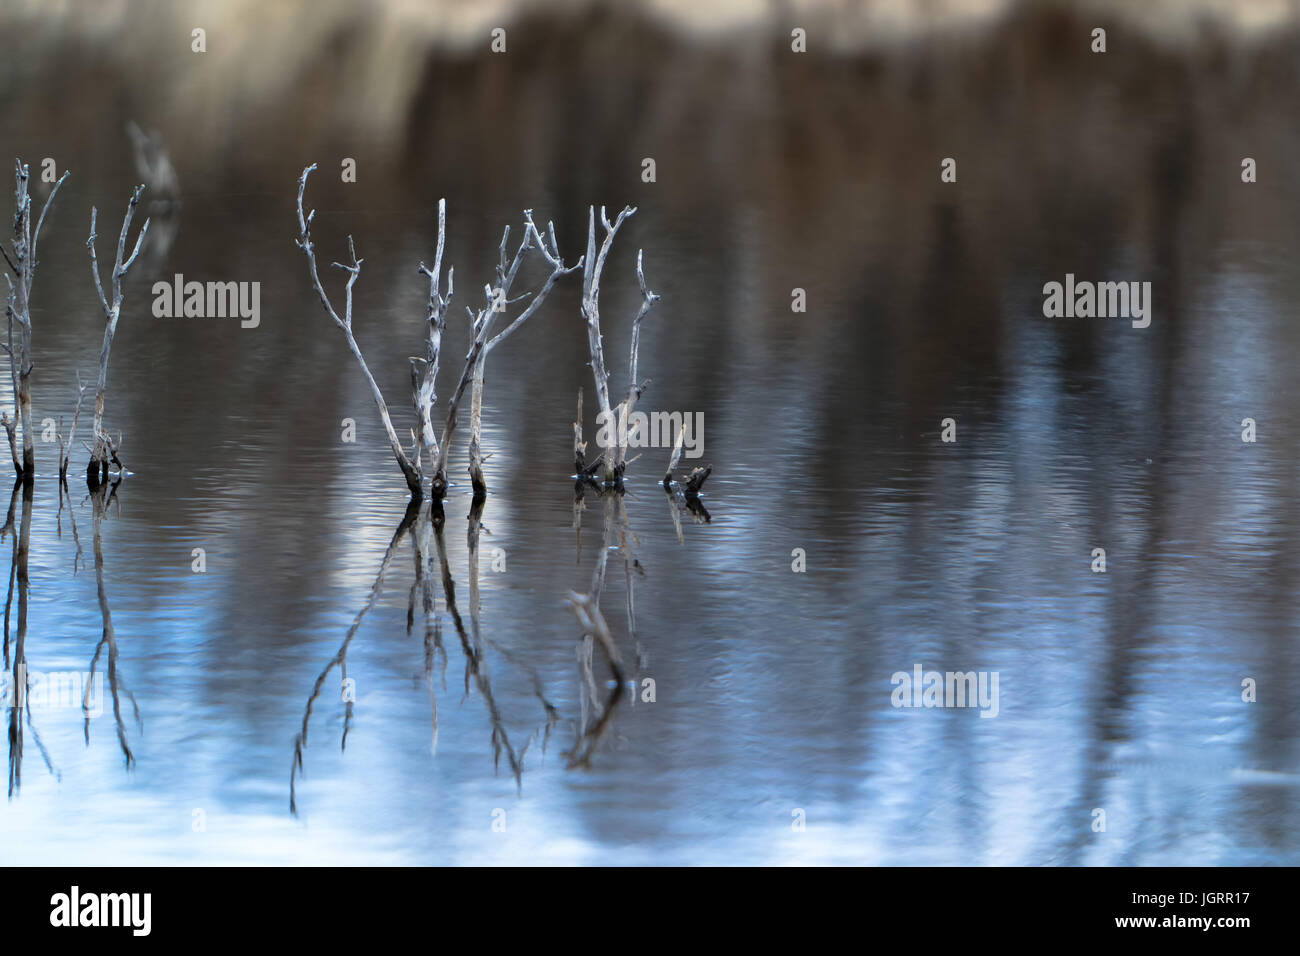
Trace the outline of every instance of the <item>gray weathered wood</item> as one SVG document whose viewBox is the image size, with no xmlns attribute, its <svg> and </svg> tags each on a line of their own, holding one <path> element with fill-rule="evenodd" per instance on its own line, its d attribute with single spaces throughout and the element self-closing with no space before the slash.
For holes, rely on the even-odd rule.
<svg viewBox="0 0 1300 956">
<path fill-rule="evenodd" d="M 319 278 L 314 248 L 310 234 L 310 226 L 316 212 L 304 213 L 303 200 L 308 175 L 318 167 L 313 164 L 304 169 L 298 181 L 297 210 L 299 237 L 294 241 L 307 257 L 312 284 L 326 312 L 343 333 L 349 348 L 361 369 L 378 409 L 393 453 L 413 498 L 419 499 L 423 496 L 422 476 L 419 468 L 409 458 L 394 429 L 385 399 L 369 368 L 352 332 L 352 301 L 353 287 L 360 273 L 362 261 L 356 257 L 352 236 L 347 237 L 351 264 L 332 263 L 349 274 L 345 288 L 344 314 L 341 318 L 331 302 Z"/>
<path fill-rule="evenodd" d="M 15 176 L 15 211 L 13 225 L 12 256 L 4 251 L 4 259 L 13 275 L 5 274 L 8 287 L 7 314 L 7 341 L 4 348 L 9 357 L 12 387 L 18 422 L 21 428 L 23 452 L 21 463 L 17 460 L 16 439 L 9 423 L 4 424 L 9 436 L 15 467 L 20 477 L 29 480 L 34 477 L 34 436 L 31 425 L 31 391 L 30 376 L 33 369 L 32 348 L 31 296 L 35 271 L 38 264 L 37 249 L 46 215 L 69 173 L 65 172 L 56 183 L 44 205 L 33 229 L 31 217 L 31 201 L 28 191 L 29 167 L 16 159 Z M 15 342 L 15 325 L 19 334 Z"/>
<path fill-rule="evenodd" d="M 145 186 L 137 185 L 133 192 L 123 219 L 110 280 L 110 297 L 106 295 L 101 280 L 95 245 L 96 239 L 97 210 L 92 206 L 89 238 L 86 243 L 90 254 L 92 274 L 96 290 L 105 314 L 105 324 L 101 348 L 92 428 L 93 446 L 90 460 L 87 467 L 87 475 L 91 482 L 106 479 L 109 460 L 116 460 L 115 444 L 103 430 L 103 420 L 109 362 L 112 343 L 120 316 L 123 298 L 122 281 L 139 255 L 148 232 L 150 222 L 147 217 L 141 228 L 129 258 L 124 259 L 131 223 Z"/>
</svg>

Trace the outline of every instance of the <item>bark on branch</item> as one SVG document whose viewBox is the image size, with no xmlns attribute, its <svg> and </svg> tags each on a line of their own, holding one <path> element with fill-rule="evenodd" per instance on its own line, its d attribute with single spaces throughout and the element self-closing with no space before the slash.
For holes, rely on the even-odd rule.
<svg viewBox="0 0 1300 956">
<path fill-rule="evenodd" d="M 25 481 L 34 478 L 34 437 L 31 427 L 31 399 L 30 376 L 33 369 L 30 303 L 35 269 L 38 263 L 37 248 L 46 215 L 58 192 L 69 174 L 65 172 L 52 188 L 33 229 L 28 188 L 30 175 L 28 166 L 16 159 L 15 168 L 15 211 L 13 225 L 12 255 L 0 247 L 11 274 L 6 273 L 8 296 L 6 308 L 7 338 L 5 349 L 9 357 L 12 386 L 18 422 L 21 426 L 23 453 L 21 463 L 17 455 L 16 424 L 6 415 L 0 418 L 7 432 L 16 471 Z"/>
<path fill-rule="evenodd" d="M 454 268 L 447 267 L 447 291 L 444 296 L 440 290 L 446 228 L 445 199 L 440 199 L 438 209 L 438 236 L 433 270 L 428 269 L 421 261 L 418 271 L 429 278 L 429 294 L 426 327 L 426 354 L 423 359 L 411 357 L 414 408 L 419 426 L 419 440 L 430 463 L 440 461 L 439 444 L 432 420 L 433 407 L 436 402 L 436 380 L 438 371 L 442 336 L 446 327 L 446 316 L 454 290 Z"/>
<path fill-rule="evenodd" d="M 493 292 L 489 308 L 478 317 L 484 325 L 479 334 L 487 335 L 499 310 L 496 306 L 508 304 L 508 290 L 513 282 L 524 253 L 530 249 L 538 249 L 552 270 L 539 289 L 531 295 L 528 306 L 504 329 L 489 340 L 480 352 L 472 376 L 469 470 L 475 499 L 480 500 L 486 495 L 486 484 L 482 469 L 483 457 L 481 452 L 482 396 L 487 357 L 492 351 L 517 330 L 540 309 L 558 280 L 582 267 L 582 259 L 569 268 L 564 265 L 558 249 L 553 222 L 547 222 L 550 246 L 534 224 L 531 210 L 524 210 L 525 238 L 509 269 L 505 268 L 505 250 L 509 235 L 508 226 L 503 237 L 497 274 L 499 286 Z"/>
<path fill-rule="evenodd" d="M 599 308 L 600 283 L 604 267 L 615 236 L 625 219 L 636 212 L 635 207 L 624 207 L 611 225 L 604 206 L 600 211 L 600 220 L 605 233 L 598 252 L 596 248 L 595 206 L 589 208 L 588 239 L 585 261 L 583 293 L 581 311 L 586 322 L 592 369 L 595 384 L 601 422 L 613 427 L 618 425 L 611 407 L 609 393 L 609 374 L 605 366 Z M 606 449 L 602 457 L 602 471 L 604 483 L 616 486 L 621 478 L 623 465 L 616 460 L 619 456 L 619 440 L 615 439 L 613 448 Z"/>
<path fill-rule="evenodd" d="M 636 402 L 649 384 L 649 380 L 639 383 L 637 377 L 640 324 L 661 296 L 648 289 L 643 270 L 643 250 L 638 250 L 636 271 L 643 299 L 640 309 L 633 322 L 629 369 L 629 385 L 627 397 L 618 410 L 619 420 L 618 446 L 615 464 L 620 474 L 627 464 L 628 423 Z"/>
<path fill-rule="evenodd" d="M 87 467 L 87 480 L 93 486 L 107 479 L 110 460 L 121 469 L 121 464 L 116 455 L 116 445 L 103 429 L 103 421 L 108 369 L 112 343 L 120 316 L 123 298 L 122 281 L 141 252 L 151 221 L 146 219 L 138 234 L 130 256 L 125 258 L 131 222 L 146 186 L 138 184 L 130 198 L 120 231 L 110 281 L 110 294 L 106 296 L 100 275 L 95 244 L 96 240 L 97 209 L 92 207 L 89 238 L 87 242 L 91 263 L 92 276 L 105 316 L 105 325 L 100 355 L 95 406 L 92 427 L 93 447 Z"/>
<path fill-rule="evenodd" d="M 423 495 L 421 470 L 408 456 L 397 436 L 384 398 L 353 335 L 352 326 L 352 291 L 361 269 L 362 260 L 357 258 L 352 238 L 347 237 L 351 264 L 333 263 L 337 267 L 349 273 L 345 288 L 344 312 L 341 318 L 325 291 L 319 277 L 314 245 L 309 230 L 316 211 L 304 214 L 303 199 L 308 175 L 318 167 L 314 163 L 304 169 L 298 181 L 297 210 L 299 233 L 296 243 L 306 256 L 313 287 L 326 312 L 343 333 L 350 349 L 362 371 L 377 406 L 393 453 L 413 498 L 420 499 Z"/>
<path fill-rule="evenodd" d="M 508 254 L 510 227 L 505 228 L 500 247 L 495 286 L 485 286 L 486 305 L 476 312 L 469 308 L 472 342 L 458 383 L 449 399 L 440 437 L 435 429 L 433 417 L 442 343 L 454 287 L 454 269 L 447 268 L 447 292 L 442 292 L 443 261 L 446 241 L 446 200 L 439 200 L 437 246 L 432 269 L 420 262 L 418 270 L 429 282 L 424 355 L 410 357 L 413 408 L 417 422 L 411 459 L 399 441 L 383 397 L 356 342 L 352 329 L 352 290 L 362 266 L 348 237 L 351 264 L 333 264 L 347 272 L 342 315 L 334 306 L 320 281 L 310 229 L 315 212 L 305 213 L 303 200 L 307 178 L 316 166 L 307 166 L 298 180 L 297 212 L 299 236 L 296 242 L 307 257 L 309 276 L 325 311 L 342 332 L 371 389 L 392 448 L 414 498 L 421 498 L 425 459 L 431 472 L 430 489 L 435 500 L 444 498 L 448 487 L 447 466 L 462 401 L 468 388 L 471 396 L 470 472 L 476 500 L 486 494 L 481 447 L 482 394 L 487 355 L 539 311 L 558 279 L 583 267 L 586 259 L 565 267 L 559 252 L 553 224 L 549 224 L 545 237 L 534 223 L 531 210 L 524 211 L 524 236 L 512 259 Z M 508 295 L 528 251 L 538 250 L 552 270 L 533 294 L 512 299 Z M 498 317 L 526 298 L 529 304 L 503 329 L 492 335 Z"/>
</svg>

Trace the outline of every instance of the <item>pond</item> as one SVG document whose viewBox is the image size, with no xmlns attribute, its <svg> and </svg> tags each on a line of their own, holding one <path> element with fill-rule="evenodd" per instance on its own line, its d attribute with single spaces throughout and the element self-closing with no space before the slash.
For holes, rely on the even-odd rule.
<svg viewBox="0 0 1300 956">
<path fill-rule="evenodd" d="M 102 259 L 138 177 L 125 123 L 161 131 L 180 181 L 179 204 L 144 207 L 154 240 L 130 271 L 105 408 L 127 475 L 88 494 L 80 447 L 62 500 L 55 443 L 40 442 L 30 502 L 15 488 L 11 563 L 28 521 L 23 662 L 36 687 L 9 748 L 10 796 L 0 809 L 0 861 L 9 864 L 444 864 L 449 863 L 1276 864 L 1300 862 L 1297 606 L 1300 578 L 1297 211 L 1292 34 L 1244 50 L 1223 37 L 1178 50 L 1138 37 L 1100 69 L 1070 15 L 1026 14 L 948 45 L 792 59 L 780 33 L 695 41 L 608 9 L 590 25 L 542 18 L 521 23 L 504 58 L 473 50 L 411 58 L 392 34 L 306 35 L 278 67 L 259 46 L 234 60 L 150 56 L 162 33 L 127 17 L 117 54 L 93 35 L 36 42 L 0 75 L 0 143 L 38 168 L 45 155 L 72 172 L 47 220 L 33 295 L 35 421 L 72 415 L 78 375 L 94 378 L 103 323 L 85 249 L 91 204 L 99 208 Z M 660 487 L 671 449 L 651 440 L 627 467 L 625 494 L 574 493 L 573 420 L 582 387 L 587 441 L 596 442 L 595 399 L 576 274 L 491 359 L 483 391 L 487 502 L 472 510 L 463 430 L 453 444 L 443 513 L 409 500 L 364 378 L 312 290 L 294 222 L 295 180 L 318 161 L 308 197 L 324 283 L 341 302 L 349 233 L 361 258 L 353 329 L 405 442 L 414 423 L 408 356 L 421 354 L 439 197 L 447 197 L 447 260 L 457 271 L 438 391 L 444 409 L 470 343 L 468 316 L 493 278 L 503 225 L 518 242 L 525 208 L 550 221 L 567 264 L 584 254 L 588 205 L 634 206 L 606 264 L 601 312 L 614 393 L 625 392 L 639 250 L 658 302 L 640 330 L 641 410 L 698 421 L 704 509 L 688 510 Z M 1044 284 L 1064 278 L 1148 283 L 1149 325 L 1044 312 Z M 152 288 L 238 282 L 244 309 L 210 319 L 156 307 Z M 571 604 L 597 582 L 623 685 Z M 13 725 L 20 581 L 12 583 L 6 634 L 6 713 Z M 324 52 L 357 68 L 356 91 L 315 66 Z M 951 674 L 973 676 L 969 706 L 952 706 Z M 533 259 L 519 285 L 535 289 L 547 271 Z M 1243 156 L 1258 161 L 1259 182 L 1241 182 Z M 956 157 L 956 182 L 940 180 L 942 158 Z"/>
</svg>

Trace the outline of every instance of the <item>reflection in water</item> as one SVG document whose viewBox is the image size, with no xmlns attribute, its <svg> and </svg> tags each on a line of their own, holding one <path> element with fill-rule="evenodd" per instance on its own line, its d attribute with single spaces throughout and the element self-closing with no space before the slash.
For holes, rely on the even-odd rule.
<svg viewBox="0 0 1300 956">
<path fill-rule="evenodd" d="M 33 490 L 34 483 L 29 471 L 27 481 L 20 479 L 14 485 L 4 527 L 0 532 L 0 539 L 13 532 L 15 505 L 21 492 L 22 507 L 19 530 L 13 541 L 9 598 L 6 603 L 5 626 L 5 659 L 7 668 L 12 660 L 8 729 L 9 749 L 8 793 L 12 798 L 20 788 L 25 736 L 24 720 L 50 771 L 54 772 L 47 753 L 31 720 L 31 713 L 28 693 L 30 689 L 26 648 L 29 590 L 29 556 Z M 17 586 L 17 624 L 11 659 L 9 647 L 9 614 L 15 581 Z"/>
<path fill-rule="evenodd" d="M 630 549 L 631 532 L 628 527 L 623 493 L 611 488 L 603 492 L 603 536 L 601 549 L 596 559 L 590 587 L 586 594 L 571 592 L 569 600 L 582 629 L 578 654 L 582 677 L 581 712 L 578 743 L 567 754 L 569 767 L 589 767 L 592 754 L 609 726 L 625 686 L 621 658 L 599 607 L 610 551 L 616 547 L 614 541 L 617 535 L 619 553 L 628 571 L 627 607 L 630 633 L 634 634 L 631 568 L 635 559 Z M 593 669 L 593 648 L 598 641 L 612 674 L 611 686 L 603 707 L 594 722 L 589 722 L 589 715 L 600 699 Z M 578 482 L 577 496 L 582 496 L 582 483 Z"/>
<path fill-rule="evenodd" d="M 315 703 L 320 696 L 328 676 L 335 668 L 339 668 L 345 714 L 340 743 L 342 749 L 346 749 L 347 736 L 353 714 L 355 696 L 347 674 L 347 657 L 350 646 L 367 614 L 374 608 L 382 592 L 383 581 L 400 543 L 418 517 L 420 509 L 419 502 L 413 499 L 408 506 L 385 551 L 366 602 L 356 614 L 337 652 L 317 678 L 305 707 L 300 730 L 295 738 L 290 783 L 290 810 L 296 814 L 296 774 L 303 769 L 303 757 L 308 741 L 309 723 Z"/>
<path fill-rule="evenodd" d="M 13 542 L 9 591 L 5 609 L 4 661 L 11 678 L 8 721 L 9 735 L 9 795 L 14 796 L 20 788 L 25 738 L 30 733 L 52 775 L 59 776 L 32 720 L 31 704 L 33 683 L 27 654 L 30 538 L 35 481 L 15 482 L 5 523 L 0 532 L 0 540 L 13 533 L 15 507 L 21 491 L 22 508 L 19 528 Z M 102 526 L 122 478 L 116 475 L 111 483 L 93 485 L 87 496 L 93 511 L 93 547 L 97 596 L 102 625 L 101 636 L 94 649 L 87 671 L 74 682 L 66 674 L 42 673 L 38 697 L 47 704 L 60 705 L 70 686 L 80 685 L 84 743 L 89 747 L 92 717 L 98 717 L 96 694 L 100 658 L 106 656 L 106 677 L 111 699 L 118 743 L 128 770 L 136 761 L 128 740 L 121 699 L 124 694 L 130 702 L 136 725 L 142 725 L 137 701 L 120 674 L 118 645 L 106 588 Z M 60 537 L 65 496 L 76 551 L 71 572 L 75 576 L 82 551 L 76 527 L 75 511 L 66 482 L 58 481 L 59 504 L 56 519 Z M 17 617 L 12 649 L 10 645 L 10 618 L 15 592 L 17 597 Z"/>
<path fill-rule="evenodd" d="M 102 525 L 112 504 L 117 501 L 117 490 L 122 478 L 119 473 L 109 483 L 89 482 L 89 496 L 93 511 L 93 549 L 98 603 L 102 620 L 102 635 L 94 650 L 86 677 L 83 705 L 85 711 L 84 734 L 87 745 L 90 741 L 90 713 L 88 700 L 97 672 L 98 663 L 102 654 L 107 650 L 106 671 L 118 741 L 128 769 L 134 764 L 135 759 L 127 739 L 121 704 L 121 693 L 125 693 L 130 701 L 137 726 L 141 724 L 140 712 L 134 696 L 119 676 L 117 639 L 104 582 L 104 561 L 102 535 Z"/>
<path fill-rule="evenodd" d="M 438 743 L 438 687 L 434 675 L 437 658 L 442 657 L 443 691 L 447 661 L 433 581 L 435 573 L 441 578 L 444 607 L 457 635 L 465 665 L 463 680 L 465 698 L 475 689 L 483 700 L 491 728 L 490 741 L 494 768 L 498 768 L 503 754 L 520 793 L 527 750 L 539 737 L 544 754 L 561 713 L 548 697 L 540 673 L 515 652 L 492 640 L 484 626 L 480 577 L 480 537 L 488 532 L 481 522 L 485 499 L 474 497 L 467 518 L 467 555 L 469 586 L 469 627 L 458 607 L 455 582 L 445 540 L 445 514 L 441 501 L 411 501 L 386 547 L 366 601 L 353 619 L 336 654 L 318 675 L 307 700 L 292 756 L 289 799 L 291 813 L 298 813 L 297 781 L 303 769 L 310 720 L 331 672 L 338 668 L 344 714 L 340 748 L 345 750 L 355 702 L 355 684 L 347 677 L 347 654 L 367 614 L 376 606 L 383 591 L 383 581 L 403 539 L 411 541 L 415 570 L 407 601 L 406 630 L 410 635 L 418 612 L 423 616 L 423 680 L 430 696 L 431 754 L 436 756 Z M 639 668 L 647 659 L 637 633 L 634 582 L 644 571 L 634 551 L 638 539 L 630 525 L 624 491 L 611 488 L 600 492 L 603 518 L 602 541 L 587 594 L 570 593 L 568 601 L 582 626 L 578 644 L 580 713 L 576 721 L 577 740 L 565 754 L 568 768 L 590 767 L 592 757 L 609 728 L 627 685 L 619 650 L 599 606 L 610 554 L 616 552 L 625 570 L 627 631 L 635 647 Z M 543 712 L 542 724 L 533 728 L 521 747 L 514 746 L 491 685 L 487 652 L 489 648 L 525 676 Z M 593 650 L 598 644 L 611 672 L 608 695 L 600 694 L 593 664 Z M 575 524 L 579 556 L 581 552 L 581 514 L 587 482 L 575 481 Z"/>
<path fill-rule="evenodd" d="M 347 674 L 347 652 L 365 617 L 379 599 L 385 575 L 403 538 L 411 540 L 416 573 L 408 596 L 407 633 L 411 632 L 416 617 L 417 599 L 424 619 L 423 677 L 431 699 L 431 753 L 436 755 L 438 740 L 438 703 L 434 671 L 436 658 L 441 654 L 444 691 L 447 656 L 441 640 L 441 621 L 432 584 L 435 572 L 441 580 L 445 607 L 455 629 L 465 663 L 464 695 L 469 696 L 472 684 L 484 702 L 491 725 L 490 741 L 495 768 L 504 754 L 518 789 L 522 789 L 525 753 L 540 734 L 544 752 L 560 713 L 547 698 L 540 675 L 515 655 L 486 637 L 483 629 L 480 584 L 479 538 L 484 531 L 481 521 L 484 499 L 476 497 L 470 506 L 467 533 L 470 603 L 470 624 L 468 631 L 457 604 L 456 589 L 444 536 L 445 518 L 442 502 L 434 500 L 425 505 L 412 499 L 385 551 L 368 598 L 352 622 L 337 653 L 319 674 L 306 704 L 300 730 L 295 739 L 290 784 L 290 810 L 297 814 L 297 776 L 303 768 L 310 718 L 331 671 L 339 668 L 345 715 L 341 743 L 344 750 L 355 703 L 355 684 L 350 684 Z M 526 673 L 544 714 L 544 721 L 518 749 L 512 742 L 492 689 L 486 652 L 488 647 Z"/>
</svg>

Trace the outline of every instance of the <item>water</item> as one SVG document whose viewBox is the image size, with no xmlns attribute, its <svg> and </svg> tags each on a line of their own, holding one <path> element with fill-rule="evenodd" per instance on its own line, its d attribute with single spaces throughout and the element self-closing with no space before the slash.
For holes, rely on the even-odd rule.
<svg viewBox="0 0 1300 956">
<path fill-rule="evenodd" d="M 5 75 L 0 140 L 34 164 L 48 151 L 73 172 L 48 223 L 35 289 L 35 419 L 71 415 L 77 370 L 92 376 L 101 324 L 83 245 L 90 204 L 99 206 L 102 260 L 135 178 L 122 125 L 130 117 L 165 130 L 183 187 L 174 245 L 135 267 L 113 353 L 107 414 L 129 472 L 101 517 L 103 590 L 115 624 L 123 748 L 108 691 L 87 730 L 80 705 L 33 710 L 11 796 L 0 810 L 0 859 L 7 863 L 1292 863 L 1300 860 L 1297 832 L 1296 467 L 1296 205 L 1293 77 L 1275 67 L 1292 34 L 1245 52 L 1232 45 L 1115 56 L 1103 78 L 1082 55 L 1039 60 L 1065 22 L 1047 13 L 1005 25 L 1009 60 L 990 61 L 978 36 L 949 49 L 785 63 L 778 44 L 691 44 L 648 29 L 644 49 L 612 65 L 594 40 L 566 59 L 566 20 L 511 34 L 538 59 L 431 55 L 381 140 L 357 139 L 294 82 L 227 130 L 219 105 L 186 117 L 169 108 L 171 92 L 115 64 L 73 124 L 63 84 Z M 479 621 L 474 625 L 464 432 L 456 444 L 441 541 L 476 668 L 469 676 L 427 513 L 397 539 L 379 590 L 374 585 L 408 502 L 361 375 L 313 296 L 293 237 L 293 180 L 309 161 L 323 164 L 308 191 L 322 265 L 345 256 L 348 231 L 365 261 L 356 289 L 356 333 L 404 437 L 411 422 L 406 356 L 419 351 L 437 197 L 449 198 L 449 252 L 462 305 L 490 278 L 501 226 L 527 205 L 555 223 L 566 261 L 582 253 L 586 203 L 638 204 L 609 260 L 602 305 L 614 390 L 623 390 L 638 248 L 661 301 L 642 329 L 643 409 L 704 413 L 707 523 L 676 509 L 658 485 L 669 450 L 652 448 L 629 468 L 626 548 L 608 552 L 601 606 L 637 695 L 623 694 L 586 770 L 564 757 L 601 710 L 609 671 L 598 647 L 584 676 L 581 631 L 565 596 L 588 590 L 603 550 L 607 502 L 590 493 L 575 532 L 571 426 L 578 387 L 586 388 L 588 441 L 595 416 L 576 276 L 490 362 L 485 395 L 489 493 L 478 541 Z M 103 629 L 82 450 L 60 515 L 53 444 L 40 444 L 30 529 L 29 670 L 86 672 Z M 1066 275 L 1153 281 L 1153 324 L 1042 318 L 1041 285 Z M 261 282 L 261 321 L 153 318 L 151 284 L 179 273 L 188 279 Z M 998 673 L 999 714 L 891 707 L 891 674 L 924 669 Z M 344 704 L 338 668 L 323 680 L 290 796 L 296 741 L 315 684 L 374 595 L 346 649 L 356 702 Z M 30 71 L 76 83 L 89 62 L 58 45 L 27 54 Z M 439 391 L 446 397 L 467 346 L 466 316 L 455 307 Z M 424 555 L 441 652 L 428 650 L 416 545 Z M 629 633 L 625 555 L 634 556 L 635 638 Z M 333 177 L 342 155 L 360 155 L 358 184 Z M 955 153 L 959 183 L 938 183 L 938 158 Z M 1268 171 L 1256 185 L 1238 181 L 1244 154 Z M 638 182 L 644 155 L 658 158 L 659 183 Z M 641 29 L 607 13 L 591 31 Z M 807 289 L 809 312 L 790 312 L 791 288 Z M 1259 441 L 1241 442 L 1245 417 L 1257 420 Z M 1258 702 L 1241 701 L 1243 679 L 1258 681 Z M 1091 573 L 1095 547 L 1106 548 L 1107 573 Z"/>
</svg>

